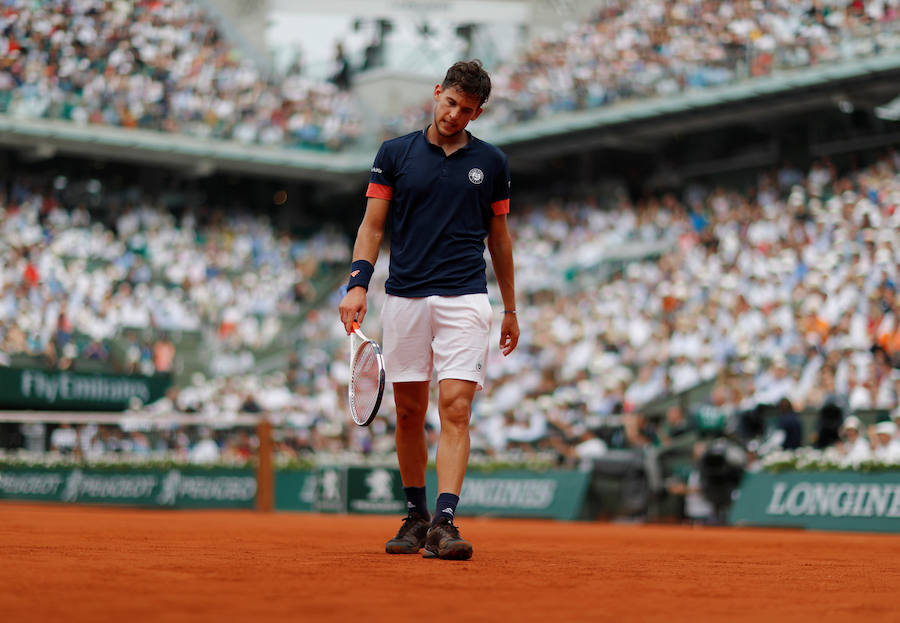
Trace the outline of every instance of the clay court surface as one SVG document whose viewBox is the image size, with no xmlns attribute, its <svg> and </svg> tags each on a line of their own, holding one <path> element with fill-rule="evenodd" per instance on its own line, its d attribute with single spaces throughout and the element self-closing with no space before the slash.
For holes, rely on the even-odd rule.
<svg viewBox="0 0 900 623">
<path fill-rule="evenodd" d="M 0 503 L 0 618 L 4 621 L 190 621 L 196 623 L 242 620 L 277 621 L 361 621 L 367 623 L 411 621 L 752 621 L 900 621 L 900 536 L 816 532 L 460 518 L 463 535 L 475 544 L 475 556 L 469 562 L 452 562 L 383 554 L 383 541 L 400 526 L 399 518 L 387 517 L 208 511 L 163 511 Z"/>
</svg>

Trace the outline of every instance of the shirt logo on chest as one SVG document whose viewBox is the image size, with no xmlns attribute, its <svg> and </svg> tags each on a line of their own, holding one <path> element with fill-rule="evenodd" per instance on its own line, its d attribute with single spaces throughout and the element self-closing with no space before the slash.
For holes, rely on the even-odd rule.
<svg viewBox="0 0 900 623">
<path fill-rule="evenodd" d="M 478 168 L 472 168 L 468 173 L 468 177 L 471 183 L 478 185 L 484 181 L 484 174 L 482 170 Z"/>
</svg>

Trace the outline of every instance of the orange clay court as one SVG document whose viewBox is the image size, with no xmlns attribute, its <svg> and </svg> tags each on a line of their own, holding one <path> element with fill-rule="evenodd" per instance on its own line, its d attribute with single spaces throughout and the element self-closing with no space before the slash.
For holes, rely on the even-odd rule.
<svg viewBox="0 0 900 623">
<path fill-rule="evenodd" d="M 167 511 L 7 503 L 0 504 L 0 618 L 5 621 L 189 621 L 197 623 L 243 620 L 276 621 L 359 621 L 367 623 L 434 620 L 443 612 L 451 621 L 791 621 L 900 621 L 900 536 L 797 531 L 460 518 L 461 533 L 476 546 L 472 561 L 454 562 L 384 554 L 383 543 L 399 527 L 400 518 L 227 511 Z"/>
</svg>

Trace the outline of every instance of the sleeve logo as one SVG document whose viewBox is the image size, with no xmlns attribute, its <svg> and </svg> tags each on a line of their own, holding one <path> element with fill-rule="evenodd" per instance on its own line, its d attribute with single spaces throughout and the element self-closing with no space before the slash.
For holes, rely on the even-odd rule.
<svg viewBox="0 0 900 623">
<path fill-rule="evenodd" d="M 472 168 L 468 173 L 468 177 L 471 183 L 478 185 L 484 181 L 484 174 L 482 170 L 478 168 Z"/>
</svg>

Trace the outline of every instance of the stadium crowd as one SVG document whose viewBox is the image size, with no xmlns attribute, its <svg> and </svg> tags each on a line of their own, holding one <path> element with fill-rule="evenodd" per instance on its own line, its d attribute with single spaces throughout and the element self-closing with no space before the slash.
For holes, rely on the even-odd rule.
<svg viewBox="0 0 900 623">
<path fill-rule="evenodd" d="M 7 0 L 0 15 L 0 110 L 16 118 L 66 119 L 78 123 L 154 129 L 200 137 L 282 146 L 341 149 L 364 136 L 363 103 L 354 99 L 346 80 L 329 81 L 308 79 L 296 63 L 278 75 L 269 75 L 228 43 L 211 18 L 191 0 L 142 0 L 132 3 L 107 0 L 74 0 L 39 3 Z M 752 0 L 721 2 L 643 0 L 635 1 L 612 0 L 587 21 L 532 40 L 520 54 L 493 67 L 494 94 L 480 127 L 501 126 L 568 111 L 593 108 L 629 99 L 661 96 L 768 75 L 775 71 L 873 55 L 900 48 L 897 0 Z M 431 107 L 428 103 L 366 127 L 380 134 L 403 133 L 425 125 Z"/>
<path fill-rule="evenodd" d="M 508 124 L 565 111 L 593 108 L 636 97 L 670 96 L 685 90 L 719 85 L 771 74 L 776 71 L 862 57 L 900 48 L 898 2 L 833 0 L 821 2 L 786 0 L 768 0 L 720 2 L 644 0 L 638 2 L 619 0 L 607 3 L 591 20 L 534 41 L 517 61 L 500 65 L 491 73 L 497 89 L 490 108 L 496 124 Z"/>
<path fill-rule="evenodd" d="M 506 359 L 492 349 L 486 391 L 475 400 L 471 446 L 477 455 L 544 459 L 569 464 L 604 455 L 609 449 L 658 447 L 683 428 L 735 435 L 757 456 L 812 444 L 846 454 L 851 462 L 873 457 L 896 459 L 897 452 L 879 441 L 893 423 L 886 420 L 868 428 L 850 415 L 875 410 L 900 416 L 900 304 L 896 296 L 900 237 L 900 154 L 889 152 L 872 165 L 842 174 L 829 160 L 816 161 L 806 173 L 789 166 L 761 173 L 751 189 L 689 186 L 682 195 L 664 194 L 633 203 L 621 192 L 610 207 L 589 201 L 522 206 L 513 212 L 523 333 L 518 351 Z M 230 415 L 250 410 L 269 413 L 286 424 L 281 441 L 282 453 L 389 454 L 393 447 L 393 401 L 388 387 L 380 417 L 368 428 L 354 427 L 346 415 L 347 339 L 335 317 L 336 292 L 321 309 L 311 312 L 302 325 L 303 339 L 284 374 L 207 378 L 200 375 L 159 402 L 142 408 L 144 413 L 198 413 L 227 422 Z M 686 413 L 670 412 L 667 399 L 706 385 Z M 831 408 L 839 414 L 830 424 L 823 417 L 815 430 L 804 430 L 798 412 L 826 413 Z M 377 315 L 383 295 L 372 287 L 367 333 L 379 337 Z M 855 429 L 870 452 L 848 450 Z M 381 258 L 373 284 L 383 282 L 388 260 Z M 436 412 L 428 415 L 430 431 L 439 426 Z M 644 253 L 629 261 L 620 260 L 637 249 Z"/>
<path fill-rule="evenodd" d="M 895 0 L 825 0 L 820 2 L 788 0 L 740 0 L 721 2 L 690 0 L 611 0 L 590 19 L 534 39 L 519 54 L 490 69 L 494 90 L 479 127 L 508 125 L 565 112 L 595 108 L 637 98 L 664 97 L 690 90 L 722 85 L 771 74 L 776 71 L 836 62 L 900 49 L 900 4 Z M 387 123 L 396 135 L 427 124 L 432 105 L 428 103 L 404 111 Z"/>
<path fill-rule="evenodd" d="M 26 355 L 42 358 L 48 366 L 65 369 L 84 360 L 108 364 L 119 372 L 147 374 L 172 371 L 174 348 L 171 336 L 185 332 L 208 333 L 209 341 L 228 351 L 258 349 L 271 343 L 281 329 L 281 317 L 299 312 L 298 303 L 315 297 L 313 281 L 325 267 L 348 261 L 347 237 L 327 227 L 307 239 L 279 232 L 265 215 L 206 206 L 177 215 L 159 204 L 149 190 L 131 189 L 128 201 L 106 213 L 88 210 L 84 203 L 69 204 L 64 191 L 67 185 L 83 185 L 81 180 L 16 177 L 0 180 L 0 250 L 7 259 L 0 268 L 0 354 L 8 361 L 11 356 Z M 95 178 L 97 194 L 102 193 L 103 182 Z M 118 344 L 119 356 L 114 355 L 113 342 Z"/>
<path fill-rule="evenodd" d="M 867 167 L 842 170 L 825 158 L 802 171 L 790 165 L 763 172 L 746 189 L 696 185 L 634 201 L 624 193 L 516 204 L 513 213 L 522 340 L 511 358 L 491 351 L 486 388 L 473 405 L 473 459 L 583 466 L 624 448 L 642 456 L 650 490 L 686 496 L 689 517 L 714 514 L 698 486 L 703 455 L 723 436 L 739 442 L 748 468 L 791 459 L 856 467 L 869 461 L 900 463 L 900 154 L 889 152 Z M 63 200 L 66 177 L 31 179 L 10 175 L 0 184 L 0 359 L 0 366 L 23 354 L 64 370 L 91 361 L 130 375 L 173 371 L 173 333 L 202 332 L 218 353 L 260 350 L 284 337 L 285 318 L 316 297 L 313 279 L 328 265 L 346 266 L 350 252 L 345 236 L 327 228 L 308 239 L 282 234 L 262 215 L 211 207 L 174 213 L 140 190 L 111 212 Z M 76 0 L 40 3 L 7 0 L 0 13 L 0 111 L 17 118 L 67 119 L 77 123 L 144 128 L 247 143 L 339 149 L 359 139 L 363 127 L 347 86 L 305 80 L 295 68 L 283 76 L 266 76 L 229 45 L 205 14 L 189 0 Z M 590 21 L 535 40 L 522 55 L 493 69 L 495 89 L 482 128 L 734 82 L 786 70 L 900 49 L 900 0 L 737 0 L 733 2 L 612 0 Z M 354 427 L 346 415 L 347 340 L 336 318 L 337 293 L 298 323 L 300 339 L 283 373 L 231 375 L 226 357 L 213 357 L 208 369 L 149 405 L 134 404 L 130 414 L 147 420 L 175 414 L 198 419 L 166 428 L 105 425 L 59 426 L 45 440 L 54 453 L 93 460 L 117 458 L 236 463 L 252 459 L 259 443 L 251 428 L 231 426 L 238 415 L 264 413 L 275 419 L 278 460 L 392 460 L 394 419 L 390 386 L 379 417 L 367 428 Z M 430 104 L 386 122 L 394 134 L 427 123 Z M 676 475 L 665 472 L 662 456 L 676 450 L 692 455 L 693 470 Z M 383 292 L 374 287 L 366 331 L 376 339 Z M 433 405 L 425 425 L 432 458 L 439 418 Z M 384 283 L 388 260 L 382 256 L 374 283 Z"/>
<path fill-rule="evenodd" d="M 762 172 L 747 189 L 696 186 L 632 202 L 624 192 L 593 199 L 517 206 L 510 217 L 516 241 L 522 338 L 516 352 L 506 359 L 492 348 L 485 391 L 473 406 L 472 462 L 580 466 L 637 461 L 624 478 L 639 478 L 645 488 L 622 507 L 637 516 L 653 515 L 673 500 L 683 499 L 683 516 L 691 521 L 722 523 L 723 507 L 704 485 L 709 456 L 733 462 L 731 474 L 786 462 L 841 467 L 900 462 L 900 303 L 896 295 L 900 250 L 900 154 L 891 151 L 869 166 L 842 172 L 829 160 L 816 161 L 806 172 L 790 166 Z M 252 426 L 235 424 L 241 414 L 267 414 L 275 423 L 276 462 L 301 464 L 369 461 L 393 465 L 395 415 L 390 385 L 379 416 L 365 429 L 352 424 L 346 413 L 347 339 L 335 313 L 338 292 L 301 322 L 302 338 L 283 373 L 194 376 L 188 384 L 171 387 L 163 399 L 129 410 L 137 419 L 126 425 L 23 426 L 24 446 L 34 451 L 48 443 L 52 456 L 101 461 L 179 461 L 238 464 L 253 460 L 259 444 Z M 114 233 L 95 222 L 89 230 L 106 241 L 96 246 L 84 231 L 80 249 L 105 248 L 115 242 L 126 255 L 136 231 L 151 239 L 167 228 L 126 224 L 141 211 L 123 213 Z M 34 211 L 33 205 L 6 200 L 6 245 L 16 228 L 44 217 L 45 236 L 52 241 L 59 210 Z M 388 260 L 383 256 L 376 266 L 366 331 L 376 339 Z M 10 292 L 44 292 L 28 282 L 29 269 L 22 259 L 8 274 L 21 280 Z M 190 267 L 215 246 L 193 240 L 182 247 Z M 426 424 L 429 452 L 434 457 L 439 419 L 432 403 Z M 332 240 L 336 261 L 347 261 L 347 241 Z M 193 422 L 157 426 L 173 414 Z M 109 260 L 107 278 L 124 273 Z M 77 209 L 69 214 L 68 229 L 77 228 Z M 256 275 L 258 263 L 234 267 Z M 223 246 L 217 254 L 231 258 L 233 246 Z M 242 300 L 259 298 L 249 285 Z M 234 237 L 225 219 L 221 236 Z M 46 264 L 37 263 L 37 275 L 46 275 Z M 41 319 L 23 307 L 23 318 Z M 150 211 L 165 222 L 172 216 Z M 171 256 L 155 268 L 174 264 Z M 28 250 L 40 254 L 40 242 Z"/>
<path fill-rule="evenodd" d="M 354 141 L 361 131 L 359 114 L 349 93 L 328 82 L 306 79 L 294 68 L 283 75 L 269 76 L 227 42 L 210 17 L 191 0 L 141 0 L 134 2 L 103 0 L 64 0 L 37 3 L 26 0 L 7 0 L 0 11 L 0 110 L 16 118 L 66 119 L 78 123 L 161 130 L 203 138 L 234 139 L 241 142 L 271 145 L 339 148 Z"/>
</svg>

